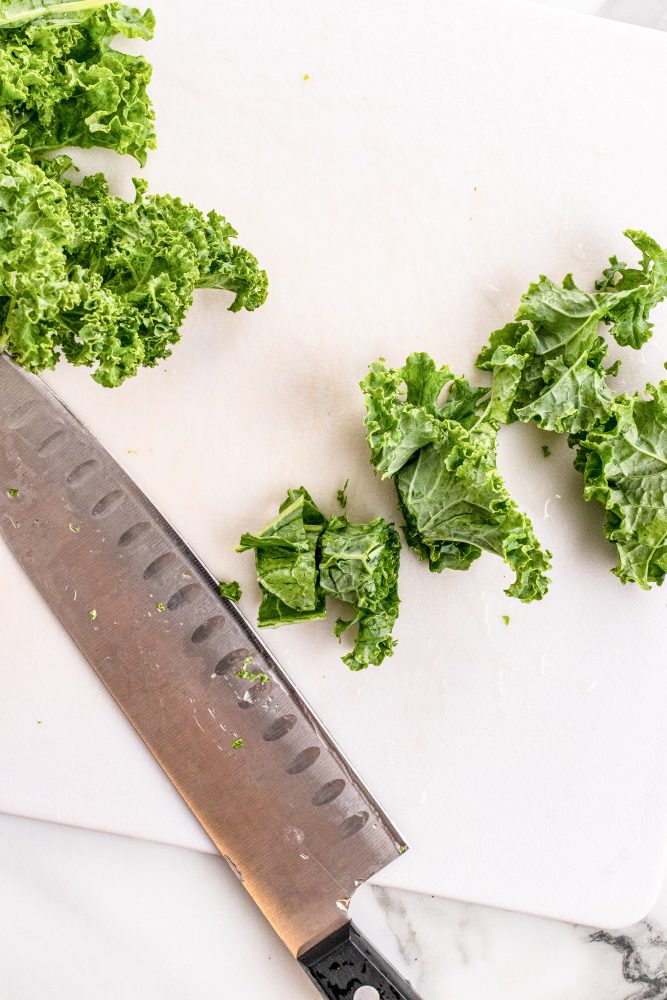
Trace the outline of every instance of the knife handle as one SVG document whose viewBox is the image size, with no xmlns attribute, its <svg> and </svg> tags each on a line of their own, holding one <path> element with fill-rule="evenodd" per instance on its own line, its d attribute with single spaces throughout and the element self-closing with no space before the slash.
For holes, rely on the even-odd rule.
<svg viewBox="0 0 667 1000">
<path fill-rule="evenodd" d="M 349 922 L 300 957 L 299 961 L 322 995 L 330 1000 L 402 1000 L 421 1000 L 413 988 L 372 946 L 353 923 Z"/>
</svg>

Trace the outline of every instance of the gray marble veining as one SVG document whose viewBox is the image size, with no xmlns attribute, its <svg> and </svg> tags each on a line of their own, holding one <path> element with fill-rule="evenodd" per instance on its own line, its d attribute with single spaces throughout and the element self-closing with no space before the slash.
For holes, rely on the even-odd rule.
<svg viewBox="0 0 667 1000">
<path fill-rule="evenodd" d="M 364 901 L 363 921 L 372 923 L 376 938 L 386 940 L 390 934 L 394 944 L 393 958 L 429 1000 L 538 1000 L 667 1000 L 667 886 L 650 917 L 634 926 L 616 931 L 603 931 L 536 917 L 388 889 L 373 888 L 373 904 Z M 372 907 L 379 911 L 373 918 Z"/>
</svg>

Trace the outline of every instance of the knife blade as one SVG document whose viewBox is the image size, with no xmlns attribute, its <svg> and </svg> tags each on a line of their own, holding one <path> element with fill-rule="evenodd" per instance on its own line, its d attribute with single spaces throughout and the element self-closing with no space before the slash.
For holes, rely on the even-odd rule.
<svg viewBox="0 0 667 1000">
<path fill-rule="evenodd" d="M 354 889 L 407 850 L 403 839 L 265 645 L 234 604 L 219 595 L 217 581 L 109 453 L 39 378 L 22 370 L 5 354 L 0 356 L 0 532 L 16 558 L 261 910 L 324 996 L 346 1000 L 367 985 L 381 998 L 419 1000 L 409 984 L 378 954 L 349 920 L 347 909 Z"/>
</svg>

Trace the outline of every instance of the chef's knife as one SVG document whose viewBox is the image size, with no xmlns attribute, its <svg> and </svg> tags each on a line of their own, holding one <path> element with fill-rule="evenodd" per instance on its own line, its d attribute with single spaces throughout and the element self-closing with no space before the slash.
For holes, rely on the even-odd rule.
<svg viewBox="0 0 667 1000">
<path fill-rule="evenodd" d="M 406 850 L 402 838 L 258 636 L 233 604 L 220 597 L 215 579 L 105 449 L 39 378 L 25 373 L 4 354 L 0 356 L 0 532 L 34 585 L 55 613 L 252 897 L 323 995 L 334 1000 L 419 1000 L 411 986 L 380 956 L 348 918 L 347 909 L 355 888 Z"/>
</svg>

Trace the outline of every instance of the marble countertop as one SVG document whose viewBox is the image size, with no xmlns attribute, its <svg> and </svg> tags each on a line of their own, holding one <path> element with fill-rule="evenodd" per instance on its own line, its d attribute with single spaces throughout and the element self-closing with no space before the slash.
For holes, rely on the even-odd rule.
<svg viewBox="0 0 667 1000">
<path fill-rule="evenodd" d="M 216 990 L 221 997 L 307 1000 L 316 994 L 220 859 L 179 849 L 0 815 L 0 995 L 8 1000 L 112 1000 L 197 1000 Z M 374 942 L 413 983 L 425 1000 L 630 1000 L 667 1000 L 667 884 L 650 917 L 633 926 L 611 932 L 396 890 L 363 886 L 353 901 L 352 916 Z M 532 0 L 667 31 L 667 4 L 662 0 Z"/>
<path fill-rule="evenodd" d="M 237 1000 L 314 1000 L 317 995 L 221 859 L 187 850 L 7 816 L 0 816 L 0 995 L 7 1000 L 196 1000 L 215 994 Z M 641 1000 L 667 999 L 667 890 L 649 918 L 632 927 L 610 932 L 401 891 L 367 886 L 359 890 L 352 903 L 352 917 L 376 945 L 413 983 L 424 1000 Z"/>
<path fill-rule="evenodd" d="M 629 23 L 663 30 L 667 30 L 667 6 L 663 0 L 531 0 L 531 2 L 540 3 L 546 6 L 552 6 L 588 14 L 605 17 Z"/>
</svg>

